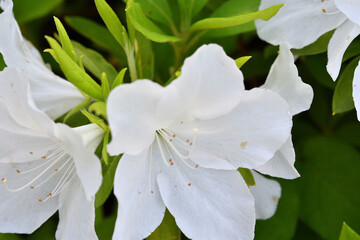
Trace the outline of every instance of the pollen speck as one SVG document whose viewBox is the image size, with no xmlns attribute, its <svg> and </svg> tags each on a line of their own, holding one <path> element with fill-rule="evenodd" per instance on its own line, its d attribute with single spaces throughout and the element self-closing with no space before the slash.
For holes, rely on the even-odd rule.
<svg viewBox="0 0 360 240">
<path fill-rule="evenodd" d="M 328 12 L 324 9 L 321 10 L 325 13 L 326 13 Z"/>
<path fill-rule="evenodd" d="M 191 142 L 189 144 L 191 147 L 193 143 Z"/>
<path fill-rule="evenodd" d="M 183 124 L 183 121 L 180 121 L 180 124 Z"/>
<path fill-rule="evenodd" d="M 171 136 L 174 138 L 177 136 L 174 134 Z"/>
<path fill-rule="evenodd" d="M 17 173 L 21 173 L 21 172 L 18 168 L 17 171 L 16 169 Z"/>
<path fill-rule="evenodd" d="M 172 162 L 169 164 L 172 166 L 175 164 Z"/>
<path fill-rule="evenodd" d="M 59 169 L 55 169 L 56 172 L 60 170 Z"/>
<path fill-rule="evenodd" d="M 170 142 L 174 141 L 172 140 L 174 139 L 169 139 Z"/>
<path fill-rule="evenodd" d="M 7 183 L 5 182 L 7 181 L 6 178 L 2 178 L 1 180 L 3 183 Z"/>
<path fill-rule="evenodd" d="M 169 162 L 172 162 L 172 159 L 170 157 Z"/>
<path fill-rule="evenodd" d="M 190 140 L 188 139 L 186 141 L 188 144 Z"/>
<path fill-rule="evenodd" d="M 30 186 L 31 190 L 32 189 L 36 188 L 34 186 Z"/>
<path fill-rule="evenodd" d="M 40 157 L 43 159 L 44 159 L 48 158 L 45 156 Z"/>
<path fill-rule="evenodd" d="M 189 183 L 188 186 L 191 186 L 191 183 Z"/>
<path fill-rule="evenodd" d="M 198 168 L 199 165 L 197 164 L 196 163 L 195 168 Z"/>
<path fill-rule="evenodd" d="M 153 194 L 154 193 L 151 189 L 150 193 Z"/>
<path fill-rule="evenodd" d="M 240 147 L 244 149 L 248 144 L 248 142 L 246 141 L 242 142 L 241 141 Z"/>
<path fill-rule="evenodd" d="M 33 153 L 34 152 L 30 152 L 28 153 L 32 155 Z"/>
</svg>

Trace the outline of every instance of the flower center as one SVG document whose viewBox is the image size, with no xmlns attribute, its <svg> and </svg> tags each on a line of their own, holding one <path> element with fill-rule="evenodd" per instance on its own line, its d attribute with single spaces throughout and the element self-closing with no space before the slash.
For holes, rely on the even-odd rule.
<svg viewBox="0 0 360 240">
<path fill-rule="evenodd" d="M 76 175 L 75 165 L 72 158 L 62 147 L 56 145 L 50 150 L 49 150 L 47 155 L 42 156 L 42 157 L 30 162 L 12 164 L 15 171 L 17 172 L 9 172 L 7 177 L 1 179 L 5 189 L 9 192 L 29 191 L 35 191 L 40 189 L 41 194 L 45 191 L 44 197 L 37 200 L 40 202 L 44 202 L 53 197 L 57 196 L 72 179 Z M 30 155 L 34 154 L 30 151 Z M 13 185 L 21 185 L 16 187 Z M 10 188 L 9 184 L 12 185 Z"/>
</svg>

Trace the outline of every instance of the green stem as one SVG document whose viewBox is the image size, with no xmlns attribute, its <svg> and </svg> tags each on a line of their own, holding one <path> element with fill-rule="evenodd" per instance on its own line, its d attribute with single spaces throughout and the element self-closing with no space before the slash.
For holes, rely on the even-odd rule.
<svg viewBox="0 0 360 240">
<path fill-rule="evenodd" d="M 134 49 L 132 48 L 126 48 L 129 50 L 125 51 L 126 53 L 128 64 L 131 80 L 133 82 L 137 80 L 137 71 L 136 67 L 135 56 Z"/>
</svg>

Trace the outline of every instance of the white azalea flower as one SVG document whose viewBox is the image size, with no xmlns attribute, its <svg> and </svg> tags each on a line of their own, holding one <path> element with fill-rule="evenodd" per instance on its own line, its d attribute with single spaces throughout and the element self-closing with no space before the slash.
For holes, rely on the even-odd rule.
<svg viewBox="0 0 360 240">
<path fill-rule="evenodd" d="M 329 31 L 335 29 L 335 31 L 330 40 L 328 47 L 328 59 L 327 70 L 333 80 L 336 80 L 339 74 L 344 53 L 350 44 L 360 33 L 360 2 L 351 0 L 302 0 L 298 1 L 284 0 L 262 0 L 260 6 L 260 10 L 276 4 L 284 3 L 285 4 L 273 18 L 266 22 L 261 20 L 255 21 L 259 38 L 276 45 L 286 42 L 290 44 L 292 48 L 301 48 L 315 42 L 320 36 Z M 353 79 L 353 94 L 359 120 L 360 122 L 360 97 L 360 89 L 356 78 Z M 360 72 L 360 63 L 357 68 Z"/>
<path fill-rule="evenodd" d="M 73 108 L 85 99 L 79 91 L 69 82 L 57 76 L 46 66 L 41 57 L 39 52 L 22 36 L 18 25 L 12 12 L 13 4 L 12 0 L 0 0 L 0 7 L 4 10 L 0 15 L 0 53 L 2 54 L 7 66 L 12 66 L 20 68 L 28 78 L 30 82 L 31 90 L 32 95 L 36 104 L 39 109 L 47 113 L 52 119 L 56 119 Z"/>
<path fill-rule="evenodd" d="M 59 209 L 60 221 L 56 235 L 57 239 L 97 239 L 94 228 L 95 213 L 94 208 L 94 196 L 101 184 L 102 179 L 100 162 L 93 152 L 101 139 L 103 131 L 95 125 L 88 125 L 73 129 L 63 124 L 55 123 L 43 112 L 36 108 L 31 96 L 27 79 L 22 71 L 12 67 L 8 67 L 0 73 L 0 106 L 1 110 L 0 121 L 0 178 L 3 185 L 0 189 L 0 232 L 31 233 L 50 217 Z"/>
<path fill-rule="evenodd" d="M 280 52 L 277 58 L 271 68 L 265 83 L 262 88 L 271 90 L 277 93 L 285 99 L 289 105 L 289 110 L 292 115 L 297 114 L 310 108 L 313 97 L 313 91 L 310 85 L 304 83 L 298 75 L 297 67 L 294 63 L 294 58 L 287 43 L 280 45 Z M 278 200 L 281 194 L 280 185 L 275 181 L 267 179 L 258 174 L 253 172 L 256 182 L 256 186 L 251 186 L 250 189 L 255 199 L 255 203 L 257 218 L 266 219 L 270 217 L 274 214 L 277 207 Z M 286 142 L 275 154 L 273 158 L 255 169 L 261 173 L 276 177 L 288 179 L 293 179 L 300 176 L 294 166 L 295 160 L 295 154 L 291 138 L 291 135 Z"/>
<path fill-rule="evenodd" d="M 131 84 L 123 84 L 112 91 L 109 96 L 107 109 L 110 127 L 112 131 L 112 141 L 108 146 L 108 152 L 113 155 L 124 153 L 115 176 L 114 189 L 119 203 L 117 220 L 113 239 L 144 239 L 161 223 L 166 206 L 176 220 L 178 226 L 191 239 L 252 239 L 254 235 L 255 214 L 254 201 L 249 189 L 241 176 L 235 169 L 241 167 L 253 169 L 267 162 L 289 137 L 292 123 L 287 104 L 278 94 L 262 89 L 244 90 L 242 74 L 232 59 L 226 56 L 222 48 L 216 45 L 207 45 L 198 49 L 194 55 L 185 60 L 181 76 L 165 88 L 148 80 L 139 80 Z"/>
</svg>

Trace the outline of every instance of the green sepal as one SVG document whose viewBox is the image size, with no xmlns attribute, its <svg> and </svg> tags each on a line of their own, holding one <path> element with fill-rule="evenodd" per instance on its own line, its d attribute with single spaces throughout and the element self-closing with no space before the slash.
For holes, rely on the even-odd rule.
<svg viewBox="0 0 360 240">
<path fill-rule="evenodd" d="M 116 169 L 118 165 L 121 155 L 109 159 L 113 159 L 110 162 L 108 167 L 103 177 L 103 181 L 102 184 L 95 197 L 95 208 L 97 208 L 103 205 L 111 193 L 113 186 L 114 178 Z"/>
<path fill-rule="evenodd" d="M 74 49 L 70 39 L 63 25 L 60 20 L 56 17 L 54 15 L 53 19 L 54 17 L 55 24 L 59 35 L 60 41 L 64 50 L 73 60 L 77 62 L 78 61 L 77 56 Z"/>
<path fill-rule="evenodd" d="M 104 122 L 104 120 L 92 114 L 84 109 L 80 111 L 91 123 L 95 123 L 96 124 L 100 127 L 107 132 L 111 131 L 110 130 L 109 126 Z"/>
<path fill-rule="evenodd" d="M 125 49 L 128 40 L 128 36 L 126 30 L 115 13 L 111 8 L 106 2 L 105 0 L 95 0 L 95 4 L 98 11 L 100 15 L 106 26 L 111 33 L 120 45 Z"/>
<path fill-rule="evenodd" d="M 109 132 L 105 132 L 103 141 L 102 154 L 102 159 L 106 166 L 107 165 L 109 164 L 108 158 L 109 156 L 107 152 L 107 147 L 109 140 Z"/>
<path fill-rule="evenodd" d="M 166 211 L 162 222 L 158 227 L 150 236 L 145 239 L 148 240 L 158 240 L 162 239 L 173 240 L 181 240 L 181 232 L 177 225 L 176 224 L 175 219 L 166 208 Z"/>
<path fill-rule="evenodd" d="M 123 79 L 125 74 L 127 70 L 127 68 L 123 68 L 118 74 L 113 83 L 111 87 L 111 89 L 113 89 L 122 84 L 123 83 Z"/>
<path fill-rule="evenodd" d="M 245 57 L 241 57 L 235 60 L 235 62 L 238 68 L 241 68 L 246 62 L 252 58 L 251 56 L 243 56 Z"/>
<path fill-rule="evenodd" d="M 94 102 L 94 103 L 90 105 L 88 109 L 89 111 L 94 113 L 98 116 L 100 116 L 104 118 L 105 119 L 107 119 L 106 104 L 105 102 Z"/>
<path fill-rule="evenodd" d="M 132 0 L 128 0 L 126 9 L 126 13 L 131 22 L 131 23 L 136 30 L 140 32 L 149 39 L 156 42 L 174 42 L 179 41 L 182 39 L 174 36 L 170 36 L 165 33 L 156 25 L 149 19 L 147 18 L 140 5 Z"/>
<path fill-rule="evenodd" d="M 54 50 L 50 49 L 45 49 L 44 52 L 49 53 L 58 64 L 59 62 L 56 55 Z"/>
<path fill-rule="evenodd" d="M 66 114 L 63 120 L 63 124 L 64 123 L 73 115 L 78 112 L 82 109 L 86 108 L 91 103 L 92 99 L 89 97 L 87 98 L 82 102 Z"/>
<path fill-rule="evenodd" d="M 247 23 L 257 19 L 268 20 L 274 16 L 279 10 L 283 5 L 284 4 L 278 4 L 260 11 L 246 14 L 238 15 L 233 17 L 219 18 L 208 18 L 200 20 L 192 25 L 189 29 L 190 32 L 195 31 L 203 30 L 218 29 L 232 27 Z"/>
<path fill-rule="evenodd" d="M 77 63 L 72 60 L 70 56 L 68 56 L 56 40 L 48 36 L 45 36 L 51 47 L 54 51 L 59 62 L 59 64 L 63 72 L 69 81 L 82 91 L 92 97 L 99 100 L 103 100 L 102 91 L 101 87 L 85 72 L 81 68 Z"/>
<path fill-rule="evenodd" d="M 360 240 L 360 236 L 344 222 L 343 223 L 343 224 L 340 235 L 339 240 Z"/>
<path fill-rule="evenodd" d="M 106 99 L 107 99 L 108 96 L 110 92 L 109 82 L 107 76 L 105 72 L 103 72 L 101 76 L 101 86 L 103 94 L 103 98 Z"/>
<path fill-rule="evenodd" d="M 249 169 L 243 168 L 238 168 L 238 170 L 242 176 L 249 188 L 251 186 L 256 186 L 256 183 L 253 175 Z"/>
</svg>

